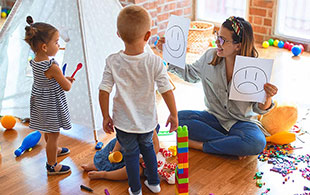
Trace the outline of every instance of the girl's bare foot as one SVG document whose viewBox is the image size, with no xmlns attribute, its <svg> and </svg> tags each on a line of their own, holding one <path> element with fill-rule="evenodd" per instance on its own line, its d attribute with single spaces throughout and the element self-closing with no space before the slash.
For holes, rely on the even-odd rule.
<svg viewBox="0 0 310 195">
<path fill-rule="evenodd" d="M 203 151 L 203 142 L 196 141 L 188 139 L 190 140 L 188 140 L 189 144 L 189 148 L 195 149 Z"/>
<path fill-rule="evenodd" d="M 88 173 L 88 177 L 91 179 L 104 179 L 105 177 L 105 171 L 91 171 L 89 172 Z"/>
<path fill-rule="evenodd" d="M 89 163 L 91 164 L 84 164 L 80 166 L 85 170 L 83 171 L 97 171 L 97 169 L 93 163 Z"/>
<path fill-rule="evenodd" d="M 239 161 L 240 160 L 242 160 L 248 157 L 246 156 L 238 156 Z"/>
</svg>

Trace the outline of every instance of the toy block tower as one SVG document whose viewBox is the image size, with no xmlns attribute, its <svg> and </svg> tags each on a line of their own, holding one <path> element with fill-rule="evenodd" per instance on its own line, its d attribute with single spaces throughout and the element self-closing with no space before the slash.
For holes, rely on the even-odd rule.
<svg viewBox="0 0 310 195">
<path fill-rule="evenodd" d="M 178 162 L 175 173 L 176 193 L 178 195 L 188 195 L 188 183 L 189 185 L 188 170 L 189 166 L 188 159 L 188 151 L 189 153 L 188 144 L 188 131 L 187 126 L 182 126 L 184 127 L 179 126 L 177 130 L 177 154 Z"/>
</svg>

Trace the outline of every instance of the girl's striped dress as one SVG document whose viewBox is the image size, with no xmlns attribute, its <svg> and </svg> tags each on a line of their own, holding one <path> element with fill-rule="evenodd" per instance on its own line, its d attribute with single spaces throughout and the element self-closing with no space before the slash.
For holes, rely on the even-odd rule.
<svg viewBox="0 0 310 195">
<path fill-rule="evenodd" d="M 71 129 L 71 124 L 70 117 L 65 94 L 64 90 L 61 87 L 54 78 L 49 79 L 45 76 L 44 72 L 48 70 L 52 64 L 59 64 L 53 59 L 49 60 L 37 62 L 33 60 L 29 61 L 32 68 L 34 81 L 33 83 L 30 101 L 30 123 L 29 127 L 32 129 L 47 132 L 59 132 L 60 128 L 67 129 Z"/>
</svg>

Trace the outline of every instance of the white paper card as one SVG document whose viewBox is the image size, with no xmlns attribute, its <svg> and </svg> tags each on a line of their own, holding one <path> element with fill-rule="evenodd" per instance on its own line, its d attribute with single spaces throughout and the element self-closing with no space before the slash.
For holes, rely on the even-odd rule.
<svg viewBox="0 0 310 195">
<path fill-rule="evenodd" d="M 229 99 L 233 100 L 253 102 L 257 102 L 264 103 L 266 99 L 266 94 L 264 88 L 264 84 L 269 82 L 271 76 L 273 63 L 274 59 L 264 59 L 251 57 L 237 56 L 236 57 L 230 92 Z"/>
<path fill-rule="evenodd" d="M 165 34 L 165 43 L 163 46 L 163 59 L 169 63 L 182 68 L 184 69 L 185 67 L 186 52 L 188 35 L 190 23 L 190 19 L 179 16 L 171 15 Z"/>
</svg>

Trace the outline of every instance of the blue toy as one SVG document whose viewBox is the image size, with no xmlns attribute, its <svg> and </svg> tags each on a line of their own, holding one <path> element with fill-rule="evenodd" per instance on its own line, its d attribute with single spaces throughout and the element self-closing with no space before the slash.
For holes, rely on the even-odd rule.
<svg viewBox="0 0 310 195">
<path fill-rule="evenodd" d="M 157 34 L 156 39 L 154 43 L 154 46 L 156 46 L 158 42 L 158 41 L 160 38 Z"/>
<path fill-rule="evenodd" d="M 41 137 L 41 133 L 39 131 L 35 131 L 31 133 L 26 136 L 23 141 L 20 147 L 16 150 L 15 149 L 14 155 L 15 153 L 16 157 L 20 156 L 24 151 L 29 149 L 31 150 L 39 141 Z"/>
<path fill-rule="evenodd" d="M 98 142 L 95 147 L 96 150 L 98 150 L 102 148 L 103 146 L 103 142 Z"/>
<path fill-rule="evenodd" d="M 67 64 L 65 63 L 62 68 L 63 75 L 65 75 L 65 71 L 66 71 Z"/>
<path fill-rule="evenodd" d="M 283 48 L 284 46 L 284 42 L 283 41 L 279 41 L 278 46 L 279 48 Z"/>
<path fill-rule="evenodd" d="M 301 52 L 302 51 L 300 47 L 296 45 L 294 46 L 293 46 L 291 50 L 294 55 L 294 56 L 298 56 Z"/>
</svg>

